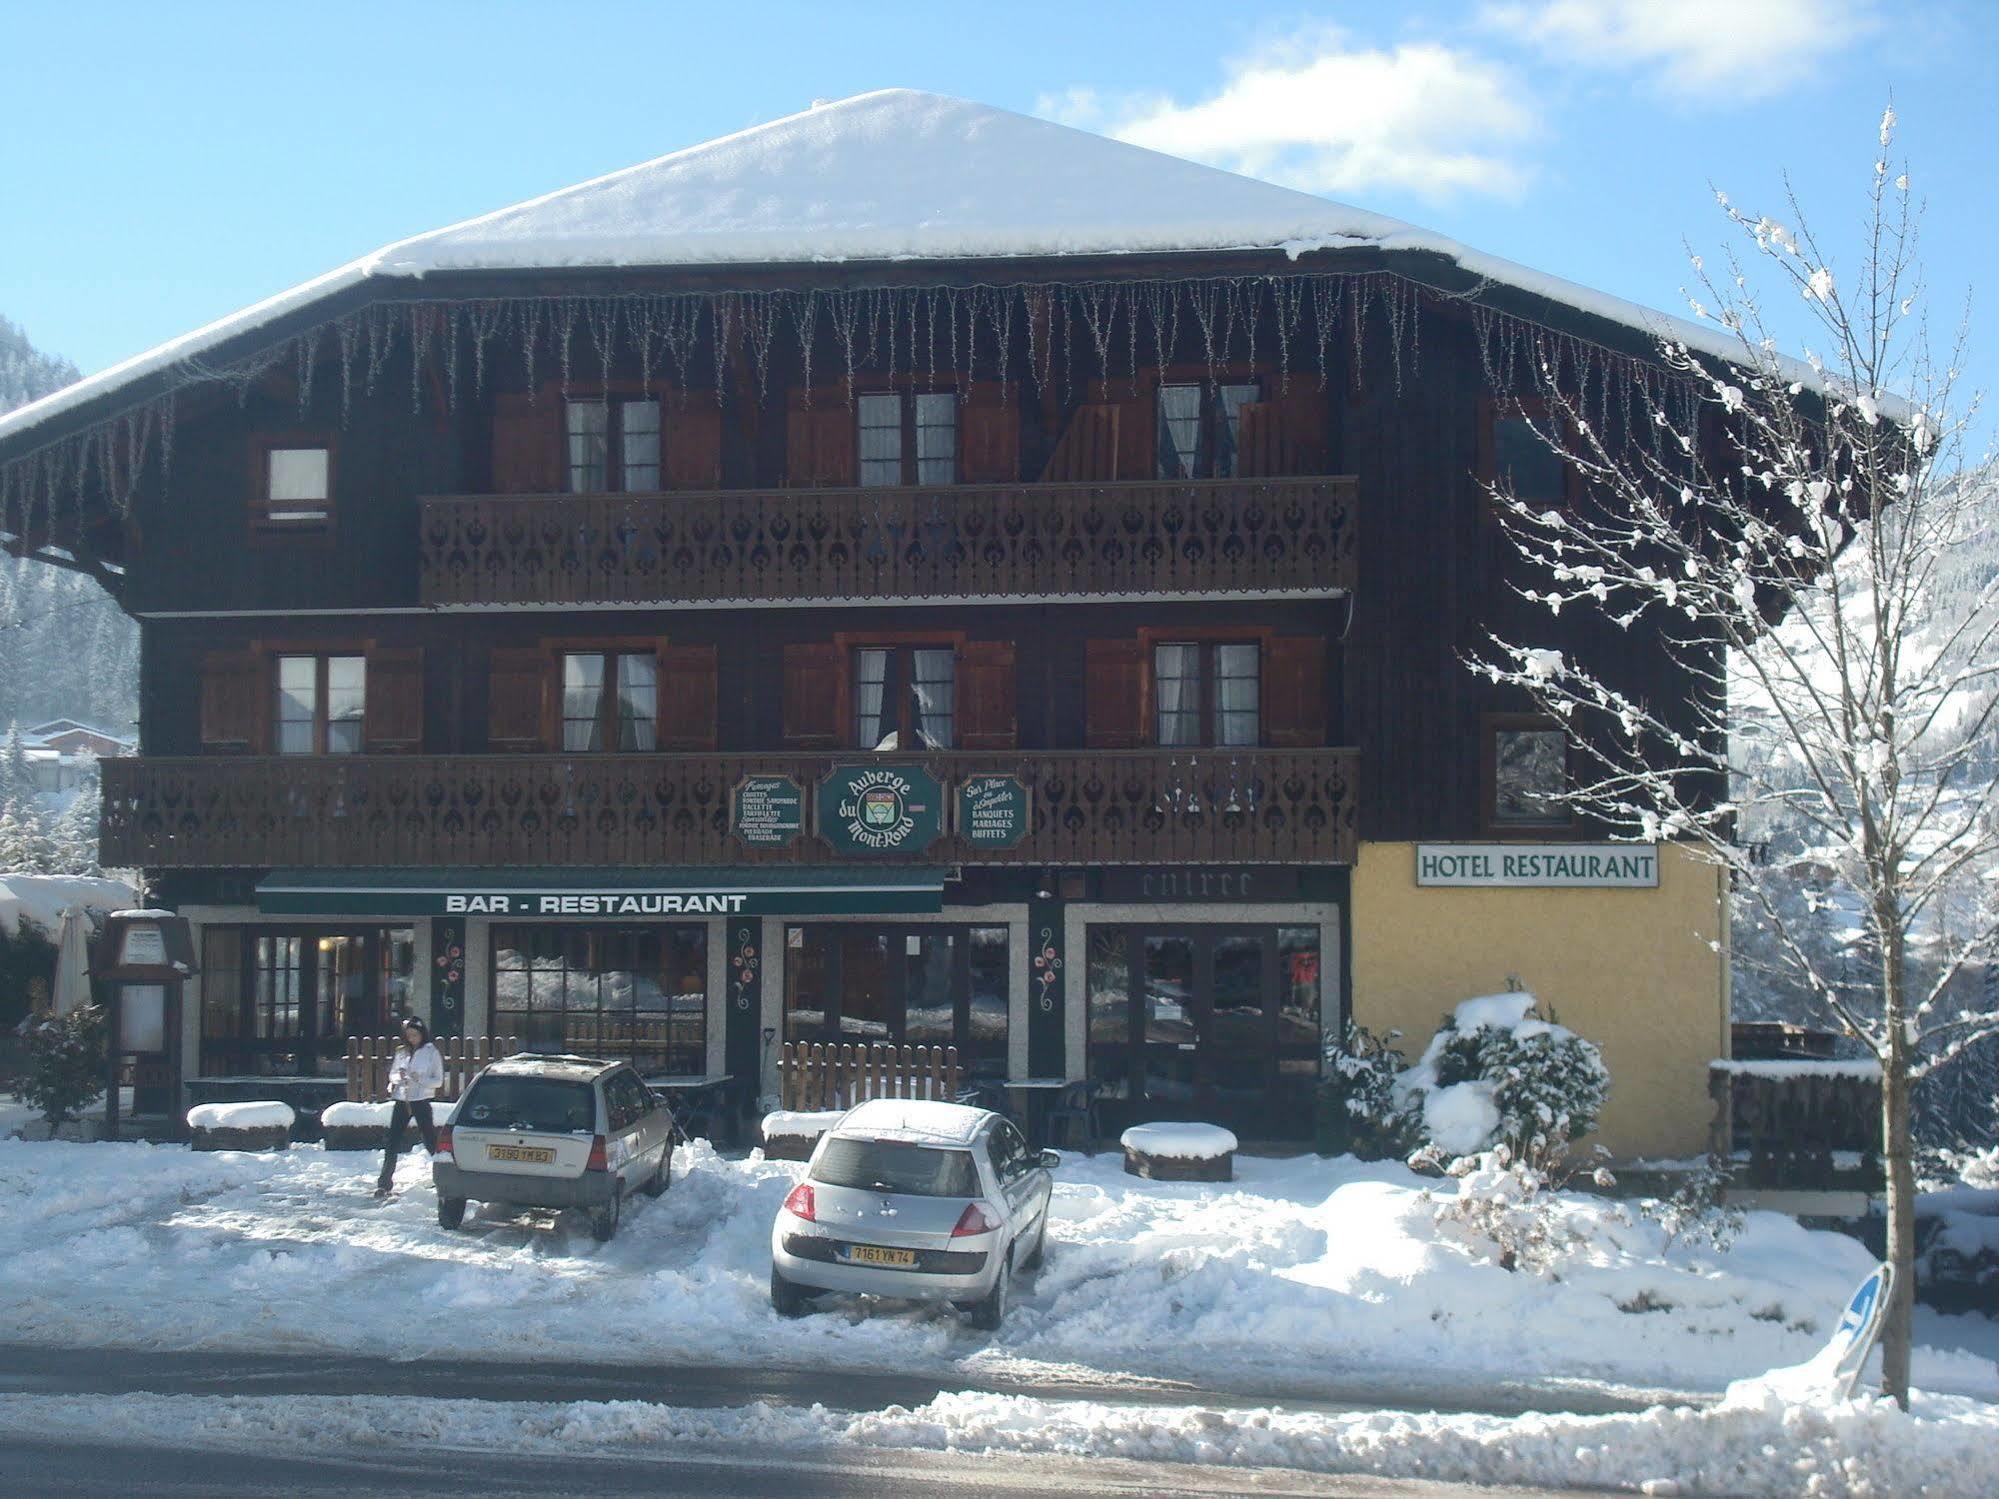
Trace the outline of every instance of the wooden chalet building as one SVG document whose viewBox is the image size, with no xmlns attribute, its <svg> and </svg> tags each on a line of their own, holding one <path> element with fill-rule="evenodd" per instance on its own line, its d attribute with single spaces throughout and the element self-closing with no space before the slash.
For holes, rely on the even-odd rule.
<svg viewBox="0 0 1999 1499">
<path fill-rule="evenodd" d="M 1653 358 L 1656 317 L 1341 205 L 964 101 L 894 91 L 835 103 L 392 247 L 0 420 L 0 530 L 10 548 L 95 574 L 142 625 L 141 749 L 104 765 L 103 861 L 145 869 L 154 900 L 192 918 L 199 962 L 179 1031 L 186 1074 L 313 1073 L 411 1009 L 446 1034 L 512 1034 L 545 1049 L 631 1050 L 649 1070 L 733 1074 L 748 1106 L 787 1039 L 955 1044 L 975 1074 L 1102 1079 L 1107 1120 L 1205 1117 L 1261 1138 L 1307 1135 L 1323 1046 L 1351 1018 L 1420 1046 L 1455 1001 L 1521 983 L 1604 1047 L 1615 1081 L 1603 1136 L 1617 1151 L 1685 1155 L 1705 1145 L 1708 1062 L 1728 1048 L 1717 872 L 1676 848 L 1611 846 L 1542 799 L 1565 773 L 1562 736 L 1463 665 L 1488 628 L 1518 623 L 1512 559 L 1479 489 L 1496 470 L 1561 504 L 1568 482 L 1528 427 L 1539 368 L 1610 409 L 1667 378 Z M 1568 640 L 1659 698 L 1684 692 L 1646 638 Z"/>
</svg>

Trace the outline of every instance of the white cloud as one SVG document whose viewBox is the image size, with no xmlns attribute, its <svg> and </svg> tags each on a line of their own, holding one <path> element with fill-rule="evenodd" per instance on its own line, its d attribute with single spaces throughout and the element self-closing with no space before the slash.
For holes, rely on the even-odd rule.
<svg viewBox="0 0 1999 1499">
<path fill-rule="evenodd" d="M 1107 100 L 1084 88 L 1042 97 L 1036 109 L 1048 117 L 1097 129 L 1123 140 L 1313 192 L 1347 194 L 1392 188 L 1437 198 L 1464 192 L 1515 195 L 1525 185 L 1527 171 L 1508 151 L 1538 133 L 1538 119 L 1523 84 L 1505 68 L 1474 55 L 1434 43 L 1409 43 L 1385 50 L 1350 48 L 1338 32 L 1315 31 L 1231 65 L 1219 92 L 1189 105 L 1158 95 Z"/>
<path fill-rule="evenodd" d="M 1669 92 L 1692 96 L 1762 97 L 1778 93 L 1807 78 L 1826 59 L 1870 29 L 1869 0 L 1491 0 L 1480 14 L 1486 26 L 1568 62 L 1641 71 L 1657 70 L 1659 83 Z"/>
</svg>

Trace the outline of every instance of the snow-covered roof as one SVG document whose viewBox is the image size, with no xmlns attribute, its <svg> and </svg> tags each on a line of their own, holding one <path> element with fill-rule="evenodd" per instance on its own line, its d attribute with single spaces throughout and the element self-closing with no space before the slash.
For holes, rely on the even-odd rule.
<svg viewBox="0 0 1999 1499">
<path fill-rule="evenodd" d="M 1296 256 L 1319 249 L 1361 248 L 1437 254 L 1477 276 L 1725 358 L 1740 356 L 1740 345 L 1722 330 L 1679 319 L 1468 248 L 1454 240 L 1379 214 L 992 106 L 920 91 L 896 89 L 858 95 L 710 141 L 464 222 L 403 240 L 0 416 L 0 442 L 363 282 L 446 272 L 701 266 L 1273 250 Z"/>
<path fill-rule="evenodd" d="M 96 877 L 49 876 L 21 873 L 0 873 L 0 932 L 12 937 L 18 933 L 24 920 L 38 927 L 51 939 L 56 936 L 63 910 L 73 905 L 102 912 L 110 912 L 129 906 L 135 894 L 131 887 L 121 881 Z"/>
<path fill-rule="evenodd" d="M 964 1144 L 973 1139 L 989 1115 L 987 1110 L 938 1101 L 877 1099 L 864 1102 L 845 1113 L 834 1131 L 843 1137 L 890 1138 L 918 1143 Z"/>
</svg>

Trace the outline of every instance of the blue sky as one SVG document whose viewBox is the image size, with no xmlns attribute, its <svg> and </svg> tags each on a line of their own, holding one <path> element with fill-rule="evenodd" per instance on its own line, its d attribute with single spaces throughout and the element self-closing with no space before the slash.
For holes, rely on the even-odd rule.
<svg viewBox="0 0 1999 1499">
<path fill-rule="evenodd" d="M 1999 214 L 1990 186 L 1999 5 L 1981 0 L 1670 0 L 1513 0 L 1274 7 L 1206 3 L 937 5 L 424 4 L 341 4 L 13 5 L 0 12 L 11 126 L 0 162 L 0 308 L 44 348 L 95 370 L 377 246 L 833 97 L 894 84 L 927 88 L 1094 127 L 1415 221 L 1489 251 L 1652 305 L 1684 310 L 1685 241 L 1709 251 L 1725 240 L 1710 185 L 1746 206 L 1774 208 L 1787 171 L 1826 239 L 1851 244 L 1882 104 L 1893 93 L 1918 195 L 1926 199 L 1929 281 L 1947 325 L 1986 266 Z M 1990 386 L 1999 357 L 1974 359 L 1972 379 Z"/>
</svg>

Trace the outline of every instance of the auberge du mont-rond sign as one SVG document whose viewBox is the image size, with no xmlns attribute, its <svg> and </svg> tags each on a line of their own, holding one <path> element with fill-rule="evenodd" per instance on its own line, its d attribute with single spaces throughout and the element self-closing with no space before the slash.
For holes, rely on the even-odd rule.
<svg viewBox="0 0 1999 1499">
<path fill-rule="evenodd" d="M 899 764 L 835 766 L 818 785 L 816 802 L 818 834 L 839 853 L 863 856 L 920 852 L 942 834 L 945 791 L 935 776 L 918 766 Z"/>
</svg>

